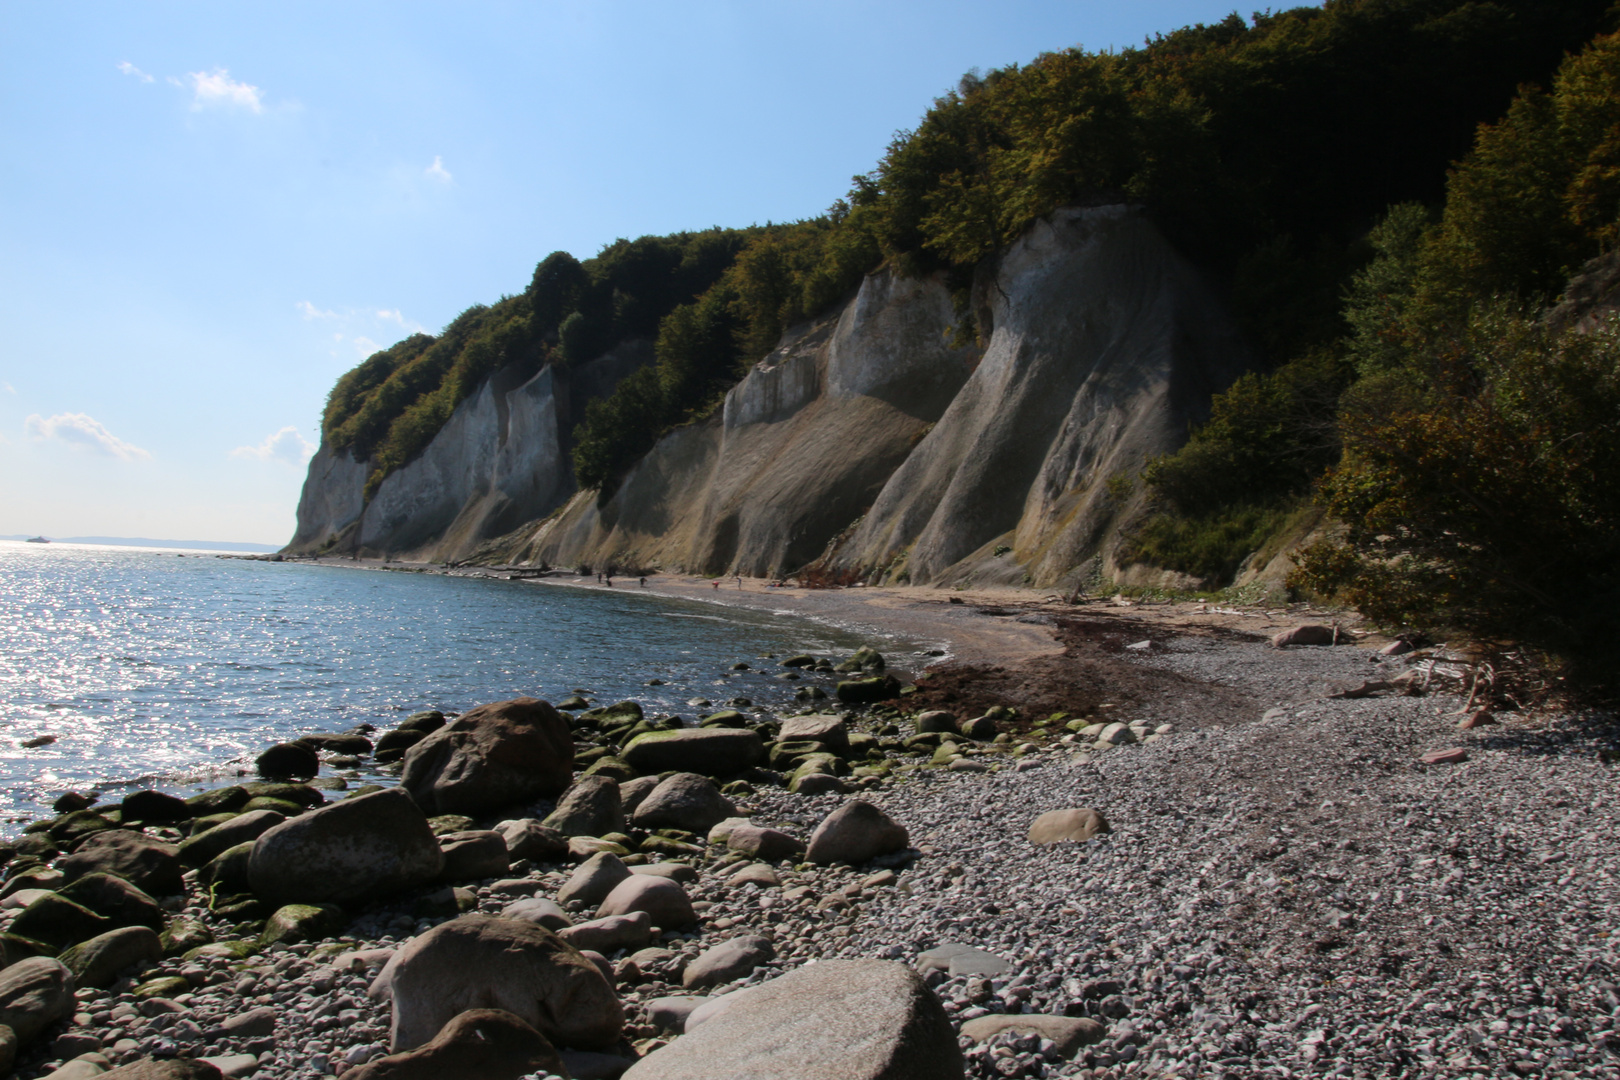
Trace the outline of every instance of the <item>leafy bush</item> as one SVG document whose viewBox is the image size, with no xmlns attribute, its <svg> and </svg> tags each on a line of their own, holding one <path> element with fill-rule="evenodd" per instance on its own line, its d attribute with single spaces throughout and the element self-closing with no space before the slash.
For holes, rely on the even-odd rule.
<svg viewBox="0 0 1620 1080">
<path fill-rule="evenodd" d="M 1341 594 L 1375 619 L 1393 625 L 1448 626 L 1479 634 L 1516 637 L 1552 651 L 1612 661 L 1620 656 L 1620 328 L 1613 325 L 1590 334 L 1556 333 L 1502 305 L 1476 314 L 1454 348 L 1432 358 L 1433 383 L 1394 379 L 1370 380 L 1353 391 L 1341 421 L 1346 454 L 1324 481 L 1325 505 L 1349 530 L 1344 542 L 1318 545 L 1302 557 L 1296 583 L 1319 591 Z"/>
</svg>

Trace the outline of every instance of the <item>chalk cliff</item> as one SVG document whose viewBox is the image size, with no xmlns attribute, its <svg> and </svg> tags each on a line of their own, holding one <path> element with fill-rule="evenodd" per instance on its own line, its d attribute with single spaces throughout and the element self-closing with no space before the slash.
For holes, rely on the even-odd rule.
<svg viewBox="0 0 1620 1080">
<path fill-rule="evenodd" d="M 534 374 L 510 367 L 497 372 L 475 393 L 457 407 L 448 422 L 420 456 L 384 479 L 368 503 L 363 497 L 369 466 L 323 444 L 312 460 L 299 505 L 297 531 L 286 552 L 296 554 L 343 554 L 441 562 L 465 559 L 483 542 L 545 515 L 575 492 L 566 438 L 580 419 L 586 400 L 609 393 L 618 381 L 652 359 L 651 343 L 640 339 L 573 370 L 549 365 Z"/>
<path fill-rule="evenodd" d="M 542 372 L 514 387 L 497 377 L 464 404 L 422 456 L 386 480 L 362 509 L 363 466 L 322 449 L 311 464 L 293 549 L 314 550 L 330 539 L 366 553 L 435 559 L 464 558 L 487 538 L 481 557 L 499 560 L 753 574 L 791 573 L 813 562 L 832 572 L 916 583 L 997 579 L 1055 586 L 1101 570 L 1112 574 L 1119 527 L 1141 508 L 1132 479 L 1149 458 L 1178 447 L 1217 393 L 1247 368 L 1250 356 L 1208 284 L 1137 209 L 1120 205 L 1062 210 L 1040 221 L 980 271 L 974 292 L 984 348 L 952 345 L 956 316 L 944 284 L 878 270 L 843 308 L 793 331 L 730 392 L 717 415 L 667 434 L 607 495 L 573 491 L 560 419 L 580 396 L 579 373 Z M 621 379 L 635 362 L 603 359 Z"/>
</svg>

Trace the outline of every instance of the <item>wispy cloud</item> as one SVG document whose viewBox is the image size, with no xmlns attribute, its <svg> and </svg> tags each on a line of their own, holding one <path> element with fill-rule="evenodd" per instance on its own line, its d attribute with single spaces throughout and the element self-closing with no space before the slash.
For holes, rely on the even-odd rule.
<svg viewBox="0 0 1620 1080">
<path fill-rule="evenodd" d="M 154 77 L 144 72 L 128 61 L 120 61 L 117 65 L 117 70 L 125 75 L 134 77 L 144 83 L 154 83 Z"/>
<path fill-rule="evenodd" d="M 381 348 L 376 342 L 364 336 L 356 336 L 351 343 L 361 358 L 370 356 Z"/>
<path fill-rule="evenodd" d="M 237 447 L 230 452 L 230 457 L 282 462 L 299 467 L 315 452 L 315 447 L 304 439 L 294 426 L 287 426 L 266 437 L 259 445 Z"/>
<path fill-rule="evenodd" d="M 80 447 L 95 453 L 128 461 L 144 460 L 151 457 L 150 453 L 115 436 L 102 424 L 85 413 L 58 414 L 48 418 L 33 413 L 25 419 L 24 428 L 31 437 L 39 441 L 56 440 Z"/>
<path fill-rule="evenodd" d="M 399 309 L 390 310 L 384 309 L 376 311 L 376 318 L 382 321 L 394 323 L 403 329 L 412 333 L 425 332 L 425 327 L 415 321 L 404 316 Z"/>
<path fill-rule="evenodd" d="M 432 162 L 424 171 L 424 175 L 440 183 L 449 184 L 453 182 L 453 175 L 444 167 L 441 155 L 436 155 Z"/>
<path fill-rule="evenodd" d="M 0 383 L 0 392 L 10 395 L 16 395 L 17 392 L 14 386 L 8 382 Z"/>
<path fill-rule="evenodd" d="M 256 114 L 264 111 L 259 87 L 231 79 L 227 69 L 217 68 L 212 73 L 198 72 L 187 73 L 194 91 L 193 108 L 199 110 L 208 106 L 241 107 Z"/>
<path fill-rule="evenodd" d="M 333 311 L 320 309 L 307 300 L 298 301 L 296 306 L 305 319 L 312 320 L 322 320 L 335 319 L 339 317 L 337 313 Z"/>
</svg>

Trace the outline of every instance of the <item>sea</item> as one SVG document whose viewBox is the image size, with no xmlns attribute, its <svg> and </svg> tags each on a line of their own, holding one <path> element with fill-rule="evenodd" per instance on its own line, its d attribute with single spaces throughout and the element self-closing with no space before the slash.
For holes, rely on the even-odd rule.
<svg viewBox="0 0 1620 1080">
<path fill-rule="evenodd" d="M 96 791 L 108 802 L 146 786 L 184 796 L 240 780 L 263 747 L 308 733 L 345 731 L 367 722 L 383 730 L 418 710 L 463 711 L 482 703 L 532 695 L 556 702 L 577 692 L 603 704 L 626 699 L 691 722 L 707 708 L 689 703 L 703 698 L 719 708 L 739 698 L 770 709 L 788 706 L 797 687 L 818 681 L 782 682 L 769 654 L 846 655 L 862 644 L 876 644 L 902 665 L 924 661 L 919 647 L 796 616 L 651 595 L 629 579 L 613 589 L 226 557 L 168 550 L 0 542 L 0 834 L 14 834 L 67 790 Z M 353 784 L 382 778 L 362 769 L 335 774 Z"/>
</svg>

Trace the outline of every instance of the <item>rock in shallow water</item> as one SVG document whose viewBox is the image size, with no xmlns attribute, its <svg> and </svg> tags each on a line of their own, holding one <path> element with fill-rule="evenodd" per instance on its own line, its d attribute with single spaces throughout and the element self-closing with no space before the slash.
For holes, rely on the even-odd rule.
<svg viewBox="0 0 1620 1080">
<path fill-rule="evenodd" d="M 785 976 L 739 994 L 725 1010 L 667 1046 L 642 1059 L 625 1074 L 625 1080 L 750 1080 L 767 1077 L 792 1077 L 796 1080 L 961 1080 L 965 1069 L 955 1034 L 939 1002 L 915 974 L 902 965 L 883 961 L 829 960 L 803 967 Z"/>
</svg>

